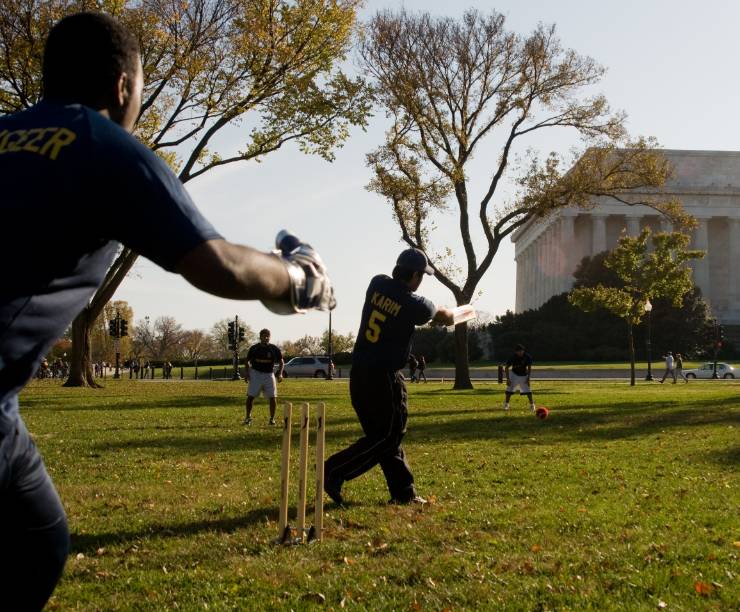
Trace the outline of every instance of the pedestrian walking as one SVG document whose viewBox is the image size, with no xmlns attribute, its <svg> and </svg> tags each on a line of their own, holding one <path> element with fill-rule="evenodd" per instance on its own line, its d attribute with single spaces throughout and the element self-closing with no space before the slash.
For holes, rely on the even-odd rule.
<svg viewBox="0 0 740 612">
<path fill-rule="evenodd" d="M 417 382 L 416 372 L 418 365 L 418 361 L 416 357 L 410 353 L 408 362 L 409 370 L 409 374 L 410 382 Z"/>
<path fill-rule="evenodd" d="M 425 374 L 426 362 L 425 357 L 422 353 L 418 358 L 418 371 L 417 382 L 420 382 L 423 377 L 425 384 L 427 381 Z"/>
<path fill-rule="evenodd" d="M 687 377 L 683 373 L 683 361 L 681 353 L 677 353 L 675 357 L 674 372 L 674 378 L 680 377 L 687 383 L 689 382 Z"/>
<path fill-rule="evenodd" d="M 425 274 L 431 274 L 433 270 L 428 264 L 425 254 L 417 249 L 406 249 L 398 257 L 392 276 L 378 275 L 370 281 L 363 308 L 360 327 L 353 352 L 350 376 L 350 395 L 352 404 L 365 435 L 347 448 L 331 456 L 325 463 L 325 491 L 336 504 L 343 504 L 342 487 L 345 482 L 356 478 L 379 464 L 385 477 L 392 503 L 426 503 L 415 489 L 413 476 L 401 444 L 406 431 L 407 415 L 407 394 L 402 370 L 408 362 L 412 338 L 416 326 L 432 321 L 439 324 L 452 325 L 453 313 L 446 308 L 436 309 L 431 301 L 414 293 L 419 287 Z"/>
<path fill-rule="evenodd" d="M 675 365 L 675 361 L 672 352 L 668 351 L 666 355 L 662 356 L 665 360 L 665 371 L 662 378 L 659 382 L 662 384 L 669 375 L 673 378 L 673 385 L 677 382 L 676 378 Z"/>
</svg>

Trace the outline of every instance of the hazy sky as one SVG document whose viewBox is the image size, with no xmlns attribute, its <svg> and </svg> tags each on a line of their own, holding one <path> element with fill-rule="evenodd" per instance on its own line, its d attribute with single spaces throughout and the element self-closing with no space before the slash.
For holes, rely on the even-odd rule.
<svg viewBox="0 0 740 612">
<path fill-rule="evenodd" d="M 740 146 L 737 26 L 740 21 L 740 3 L 729 0 L 600 0 L 515 0 L 458 2 L 426 0 L 391 1 L 367 0 L 363 18 L 382 8 L 397 8 L 458 17 L 469 6 L 485 11 L 494 9 L 506 15 L 508 29 L 525 34 L 540 22 L 556 24 L 563 46 L 592 57 L 608 69 L 598 90 L 607 96 L 613 109 L 627 111 L 630 134 L 656 136 L 662 147 L 676 149 L 737 150 Z M 276 232 L 285 226 L 315 246 L 325 259 L 336 289 L 338 305 L 332 316 L 335 331 L 356 333 L 366 285 L 373 274 L 391 272 L 397 254 L 404 248 L 386 202 L 365 190 L 369 177 L 364 155 L 381 144 L 389 123 L 381 112 L 372 120 L 367 133 L 357 129 L 332 164 L 290 148 L 268 155 L 263 162 L 231 165 L 188 183 L 188 188 L 199 207 L 227 239 L 266 250 L 271 248 Z M 113 298 L 127 300 L 134 309 L 135 319 L 172 315 L 187 328 L 208 329 L 217 320 L 237 314 L 255 329 L 269 326 L 276 341 L 321 334 L 329 322 L 327 313 L 283 317 L 271 314 L 258 303 L 223 300 L 201 292 L 142 258 Z M 479 309 L 496 315 L 514 307 L 515 273 L 512 244 L 507 240 L 480 286 L 482 294 L 475 303 Z M 546 153 L 553 150 L 564 154 L 579 142 L 575 132 L 565 129 L 551 129 L 523 144 Z M 484 145 L 477 155 L 470 179 L 471 202 L 482 197 L 498 150 Z M 439 305 L 455 305 L 450 292 L 434 279 L 427 278 L 419 291 Z M 455 241 L 455 216 L 443 217 L 434 236 L 437 247 L 460 245 Z M 241 136 L 235 129 L 228 137 L 238 142 Z"/>
</svg>

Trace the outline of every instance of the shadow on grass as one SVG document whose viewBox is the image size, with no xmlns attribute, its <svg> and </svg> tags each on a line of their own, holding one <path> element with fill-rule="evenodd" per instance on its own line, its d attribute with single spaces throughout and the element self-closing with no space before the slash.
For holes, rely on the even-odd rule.
<svg viewBox="0 0 740 612">
<path fill-rule="evenodd" d="M 273 522 L 278 521 L 278 509 L 274 507 L 264 507 L 251 510 L 242 516 L 210 520 L 205 519 L 186 523 L 161 524 L 155 523 L 143 527 L 139 530 L 125 530 L 110 532 L 84 534 L 72 533 L 70 554 L 75 555 L 79 553 L 94 555 L 99 548 L 111 546 L 131 544 L 147 539 L 189 537 L 203 532 L 232 533 L 240 529 L 251 527 L 268 519 Z M 290 508 L 289 512 L 291 517 L 295 515 L 295 508 Z"/>
</svg>

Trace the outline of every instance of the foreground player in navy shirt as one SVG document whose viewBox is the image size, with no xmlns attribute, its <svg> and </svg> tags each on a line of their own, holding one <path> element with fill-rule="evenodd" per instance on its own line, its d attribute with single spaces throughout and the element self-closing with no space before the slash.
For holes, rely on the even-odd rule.
<svg viewBox="0 0 740 612">
<path fill-rule="evenodd" d="M 407 395 L 402 370 L 408 362 L 413 334 L 416 326 L 432 322 L 445 325 L 453 324 L 453 313 L 447 309 L 436 309 L 430 300 L 415 294 L 425 274 L 433 274 L 423 251 L 408 248 L 399 255 L 392 278 L 385 275 L 374 276 L 368 287 L 359 330 L 352 357 L 352 368 L 350 374 L 350 393 L 352 403 L 365 435 L 349 447 L 330 457 L 325 464 L 325 491 L 338 505 L 343 503 L 341 489 L 344 482 L 356 478 L 379 463 L 386 479 L 393 503 L 426 502 L 415 491 L 413 475 L 407 462 L 401 443 L 406 432 L 407 412 Z"/>
<path fill-rule="evenodd" d="M 296 239 L 281 257 L 227 242 L 199 213 L 178 179 L 160 158 L 130 135 L 139 114 L 143 84 L 142 70 L 137 40 L 115 20 L 99 13 L 82 13 L 62 19 L 51 31 L 45 48 L 43 68 L 44 101 L 23 112 L 0 118 L 0 220 L 3 230 L 0 259 L 4 264 L 0 289 L 0 587 L 0 607 L 6 609 L 41 609 L 61 574 L 68 549 L 69 536 L 63 507 L 18 411 L 17 396 L 46 354 L 101 283 L 121 243 L 168 270 L 182 274 L 193 285 L 212 294 L 233 299 L 261 299 L 272 311 L 284 313 L 333 307 L 332 288 L 320 258 L 311 248 Z"/>
</svg>

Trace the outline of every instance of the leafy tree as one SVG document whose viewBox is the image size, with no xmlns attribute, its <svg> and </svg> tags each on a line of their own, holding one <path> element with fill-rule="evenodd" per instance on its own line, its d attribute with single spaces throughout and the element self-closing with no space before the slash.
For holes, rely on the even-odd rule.
<svg viewBox="0 0 740 612">
<path fill-rule="evenodd" d="M 331 354 L 350 352 L 351 353 L 354 347 L 355 341 L 355 335 L 351 332 L 345 335 L 332 331 L 331 342 Z M 329 332 L 327 328 L 322 335 L 321 340 L 321 352 L 328 355 L 330 353 L 329 346 Z"/>
<path fill-rule="evenodd" d="M 131 353 L 131 336 L 134 319 L 132 308 L 125 300 L 115 300 L 107 303 L 95 321 L 90 333 L 91 345 L 91 356 L 94 362 L 100 361 L 113 362 L 115 358 L 114 340 L 109 334 L 109 321 L 115 318 L 117 313 L 129 322 L 129 335 L 120 339 L 120 354 L 125 357 Z"/>
<path fill-rule="evenodd" d="M 179 357 L 182 349 L 182 344 L 184 333 L 182 325 L 178 323 L 174 317 L 170 316 L 162 316 L 155 320 L 153 332 L 152 357 L 157 360 L 169 360 Z"/>
<path fill-rule="evenodd" d="M 322 338 L 316 336 L 304 335 L 303 337 L 295 341 L 287 341 L 282 344 L 282 351 L 285 356 L 316 355 L 325 353 L 323 352 Z"/>
<path fill-rule="evenodd" d="M 181 354 L 183 358 L 188 361 L 196 361 L 201 358 L 209 356 L 213 348 L 210 336 L 201 330 L 188 330 L 182 333 L 181 344 Z"/>
<path fill-rule="evenodd" d="M 214 324 L 210 333 L 210 339 L 214 356 L 221 358 L 231 358 L 234 352 L 228 348 L 229 343 L 228 338 L 228 323 L 234 319 L 222 319 Z M 250 346 L 254 344 L 257 340 L 257 334 L 250 326 L 245 323 L 243 318 L 239 316 L 239 325 L 244 328 L 245 335 L 245 339 L 240 346 L 240 357 L 245 357 Z"/>
<path fill-rule="evenodd" d="M 184 183 L 220 166 L 260 158 L 294 141 L 303 152 L 332 160 L 334 150 L 346 140 L 350 125 L 365 125 L 370 105 L 362 79 L 350 79 L 336 67 L 349 50 L 360 0 L 191 0 L 187 2 L 155 0 L 0 0 L 0 113 L 13 113 L 35 104 L 41 98 L 41 67 L 44 43 L 50 28 L 62 16 L 85 9 L 101 10 L 114 15 L 139 37 L 146 85 L 136 135 L 170 163 Z M 68 386 L 95 386 L 89 355 L 90 331 L 100 313 L 135 262 L 138 254 L 123 248 L 88 306 L 73 323 L 73 355 Z M 225 128 L 239 128 L 242 144 L 229 151 L 216 151 L 216 140 Z"/>
<path fill-rule="evenodd" d="M 525 37 L 506 30 L 504 16 L 495 12 L 485 15 L 470 9 L 459 20 L 402 12 L 379 12 L 370 20 L 361 50 L 364 66 L 376 83 L 377 98 L 393 121 L 384 144 L 366 158 L 374 176 L 367 188 L 385 197 L 406 244 L 423 249 L 429 256 L 437 279 L 451 291 L 458 305 L 470 302 L 504 239 L 532 218 L 542 218 L 565 206 L 592 207 L 595 197 L 628 204 L 637 203 L 628 190 L 661 187 L 669 173 L 668 162 L 657 152 L 653 140 L 629 141 L 624 130 L 624 114 L 612 114 L 605 99 L 589 93 L 605 72 L 594 60 L 562 47 L 553 27 L 541 25 Z M 571 128 L 582 135 L 586 151 L 573 165 L 551 152 L 542 162 L 535 154 L 517 170 L 511 167 L 514 148 L 528 136 L 551 128 Z M 457 269 L 451 246 L 437 247 L 431 243 L 436 220 L 448 210 L 456 213 L 464 264 Z M 486 141 L 500 144 L 498 154 L 487 148 L 484 155 L 493 161 L 486 187 L 477 204 L 469 190 L 470 162 Z M 456 371 L 455 388 L 470 388 L 466 323 L 455 328 Z M 657 194 L 640 200 L 681 224 L 688 221 L 676 201 L 663 201 Z M 502 182 L 514 178 L 519 188 L 510 203 L 498 195 Z"/>
<path fill-rule="evenodd" d="M 602 308 L 621 318 L 627 323 L 628 341 L 631 369 L 631 385 L 635 385 L 635 357 L 633 328 L 639 324 L 645 314 L 645 305 L 650 298 L 662 298 L 670 300 L 676 308 L 680 306 L 684 296 L 693 289 L 691 269 L 685 265 L 687 261 L 703 257 L 705 252 L 687 249 L 690 237 L 680 232 L 652 234 L 653 251 L 648 252 L 648 241 L 651 237 L 651 231 L 646 227 L 638 237 L 622 236 L 617 247 L 606 256 L 604 265 L 616 272 L 623 286 L 607 286 L 600 283 L 593 287 L 576 287 L 569 295 L 570 302 L 587 312 Z"/>
</svg>

